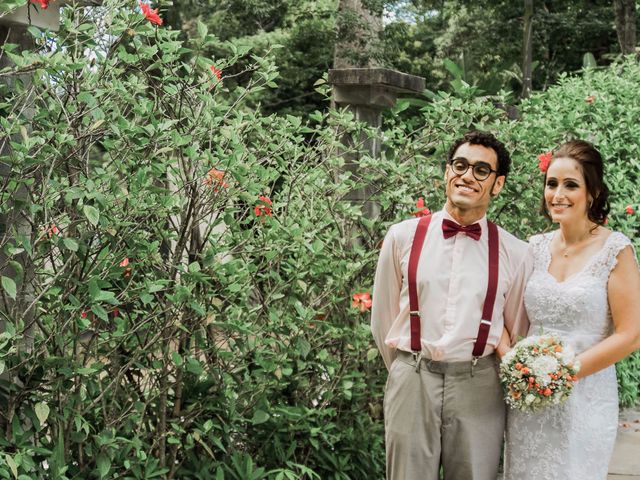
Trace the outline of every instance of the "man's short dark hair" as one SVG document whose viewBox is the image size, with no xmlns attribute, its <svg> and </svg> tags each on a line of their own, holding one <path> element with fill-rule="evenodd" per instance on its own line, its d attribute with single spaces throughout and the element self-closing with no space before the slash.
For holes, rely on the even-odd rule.
<svg viewBox="0 0 640 480">
<path fill-rule="evenodd" d="M 466 143 L 473 145 L 480 145 L 494 150 L 497 155 L 497 176 L 507 176 L 510 169 L 511 161 L 509 153 L 504 144 L 495 138 L 491 133 L 479 131 L 470 131 L 461 138 L 455 141 L 451 147 L 447 155 L 447 162 L 451 161 L 457 149 L 462 145 Z"/>
</svg>

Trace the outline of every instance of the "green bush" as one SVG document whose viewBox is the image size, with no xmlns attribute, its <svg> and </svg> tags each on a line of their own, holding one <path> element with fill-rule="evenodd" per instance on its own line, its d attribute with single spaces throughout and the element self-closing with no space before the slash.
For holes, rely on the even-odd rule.
<svg viewBox="0 0 640 480">
<path fill-rule="evenodd" d="M 386 372 L 372 343 L 366 312 L 352 306 L 352 295 L 370 290 L 380 240 L 391 223 L 412 216 L 420 196 L 433 211 L 443 205 L 443 155 L 452 140 L 472 126 L 493 130 L 515 151 L 514 172 L 492 208 L 491 217 L 523 238 L 547 227 L 537 212 L 540 180 L 536 157 L 569 135 L 593 138 L 611 161 L 610 176 L 616 194 L 610 224 L 637 239 L 638 217 L 624 213 L 624 206 L 632 203 L 639 137 L 622 135 L 619 122 L 637 118 L 638 99 L 622 92 L 639 73 L 633 62 L 564 80 L 547 94 L 535 96 L 522 107 L 521 121 L 509 121 L 490 99 L 479 99 L 461 88 L 457 96 L 442 94 L 428 102 L 415 101 L 421 116 L 403 119 L 402 102 L 388 121 L 381 158 L 372 159 L 360 151 L 374 133 L 342 111 L 316 112 L 307 122 L 292 116 L 265 116 L 245 106 L 246 99 L 275 86 L 277 71 L 270 57 L 261 58 L 239 49 L 232 58 L 204 59 L 200 52 L 216 50 L 218 40 L 199 24 L 198 37 L 182 43 L 175 32 L 151 24 L 116 0 L 99 9 L 64 9 L 63 28 L 52 43 L 47 34 L 31 28 L 39 48 L 21 53 L 9 44 L 3 49 L 16 65 L 0 72 L 13 81 L 0 87 L 2 145 L 3 186 L 0 205 L 3 332 L 0 336 L 0 478 L 163 478 L 206 479 L 381 478 L 384 471 L 382 395 Z M 631 358 L 620 376 L 624 403 L 637 399 L 637 366 Z M 239 60 L 251 66 L 238 78 L 226 79 L 223 73 Z M 363 214 L 371 205 L 380 212 L 375 222 Z M 81 48 L 93 50 L 95 59 L 87 62 Z M 596 102 L 586 104 L 585 95 L 596 95 Z M 222 69 L 221 81 L 209 67 Z"/>
</svg>

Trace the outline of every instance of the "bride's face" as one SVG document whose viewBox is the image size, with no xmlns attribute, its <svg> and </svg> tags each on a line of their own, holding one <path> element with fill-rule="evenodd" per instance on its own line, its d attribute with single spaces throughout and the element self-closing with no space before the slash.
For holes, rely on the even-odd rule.
<svg viewBox="0 0 640 480">
<path fill-rule="evenodd" d="M 585 179 L 579 164 L 575 160 L 565 157 L 561 157 L 553 160 L 548 169 L 544 193 L 546 207 L 553 221 L 561 223 L 583 222 L 587 216 L 588 206 L 591 198 L 587 190 Z"/>
</svg>

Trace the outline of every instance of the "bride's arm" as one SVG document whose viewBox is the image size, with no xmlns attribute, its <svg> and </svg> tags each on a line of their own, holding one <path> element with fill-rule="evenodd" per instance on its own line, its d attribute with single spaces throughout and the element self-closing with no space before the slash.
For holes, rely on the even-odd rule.
<svg viewBox="0 0 640 480">
<path fill-rule="evenodd" d="M 577 378 L 585 377 L 611 365 L 625 357 L 640 347 L 640 273 L 631 247 L 626 247 L 618 255 L 618 263 L 610 275 L 608 283 L 608 300 L 614 325 L 614 334 L 577 356 L 582 365 Z"/>
<path fill-rule="evenodd" d="M 504 327 L 501 338 L 495 350 L 498 357 L 500 360 L 511 348 L 510 334 L 506 327 Z"/>
</svg>

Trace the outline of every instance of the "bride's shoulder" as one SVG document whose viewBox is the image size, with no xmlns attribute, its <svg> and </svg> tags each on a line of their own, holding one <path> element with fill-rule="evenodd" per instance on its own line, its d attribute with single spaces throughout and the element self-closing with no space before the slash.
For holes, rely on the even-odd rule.
<svg viewBox="0 0 640 480">
<path fill-rule="evenodd" d="M 555 234 L 556 230 L 553 231 L 545 232 L 533 235 L 529 238 L 528 242 L 530 246 L 535 247 L 540 247 L 538 246 L 548 243 L 552 239 L 554 234 Z"/>
<path fill-rule="evenodd" d="M 631 245 L 632 243 L 629 237 L 623 233 L 619 231 L 607 229 L 605 228 L 606 242 L 617 244 Z"/>
<path fill-rule="evenodd" d="M 610 255 L 615 256 L 622 250 L 626 247 L 630 246 L 633 251 L 634 247 L 632 242 L 628 236 L 621 232 L 607 229 L 608 231 L 608 235 L 604 243 L 607 248 L 602 249 L 608 251 Z"/>
<path fill-rule="evenodd" d="M 600 260 L 595 263 L 604 265 L 606 271 L 610 271 L 615 267 L 618 262 L 620 252 L 629 246 L 633 252 L 633 244 L 628 236 L 618 231 L 607 229 L 602 234 L 607 236 L 604 241 L 604 245 L 596 255 Z"/>
</svg>

